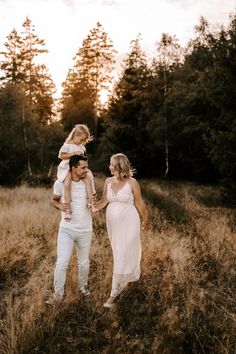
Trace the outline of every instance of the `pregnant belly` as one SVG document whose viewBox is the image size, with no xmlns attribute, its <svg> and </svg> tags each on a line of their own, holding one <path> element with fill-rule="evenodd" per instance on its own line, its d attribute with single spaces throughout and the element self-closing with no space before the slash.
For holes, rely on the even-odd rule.
<svg viewBox="0 0 236 354">
<path fill-rule="evenodd" d="M 109 204 L 106 210 L 106 217 L 108 222 L 112 222 L 116 221 L 121 223 L 125 221 L 129 221 L 131 222 L 135 220 L 135 219 L 139 219 L 139 216 L 136 207 L 132 204 L 116 202 L 114 202 Z"/>
</svg>

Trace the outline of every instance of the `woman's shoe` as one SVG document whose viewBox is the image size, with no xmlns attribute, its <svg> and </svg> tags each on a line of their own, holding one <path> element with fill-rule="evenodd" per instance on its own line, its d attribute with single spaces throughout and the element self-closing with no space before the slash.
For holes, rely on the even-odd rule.
<svg viewBox="0 0 236 354">
<path fill-rule="evenodd" d="M 45 302 L 45 304 L 53 306 L 55 305 L 59 305 L 62 302 L 63 298 L 64 297 L 60 296 L 54 294 L 50 296 Z"/>
<path fill-rule="evenodd" d="M 114 304 L 115 298 L 113 297 L 109 297 L 105 303 L 104 302 L 103 307 L 108 308 L 113 308 L 115 306 L 115 302 Z"/>
<path fill-rule="evenodd" d="M 80 288 L 80 292 L 82 296 L 89 296 L 90 294 L 90 292 L 87 286 L 84 286 Z"/>
</svg>

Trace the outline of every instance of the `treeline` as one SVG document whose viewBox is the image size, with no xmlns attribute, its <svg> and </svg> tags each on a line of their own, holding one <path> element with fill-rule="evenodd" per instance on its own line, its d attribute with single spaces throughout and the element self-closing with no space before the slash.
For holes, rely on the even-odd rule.
<svg viewBox="0 0 236 354">
<path fill-rule="evenodd" d="M 162 177 L 174 179 L 185 179 L 204 183 L 223 182 L 233 193 L 236 177 L 236 17 L 231 15 L 227 27 L 215 28 L 209 25 L 206 19 L 201 18 L 195 29 L 195 37 L 191 39 L 185 48 L 181 47 L 176 37 L 165 33 L 157 44 L 154 59 L 147 58 L 142 48 L 141 35 L 131 42 L 130 50 L 123 62 L 122 70 L 118 78 L 114 81 L 116 51 L 112 41 L 99 23 L 90 32 L 75 55 L 73 67 L 69 69 L 64 83 L 62 96 L 56 107 L 53 98 L 55 87 L 45 65 L 35 64 L 37 56 L 46 52 L 44 41 L 39 39 L 35 34 L 34 27 L 28 18 L 23 25 L 24 31 L 19 35 L 16 30 L 12 31 L 5 44 L 6 50 L 0 54 L 4 57 L 1 62 L 0 113 L 1 154 L 0 169 L 0 183 L 14 182 L 26 174 L 43 173 L 50 173 L 50 166 L 57 164 L 57 151 L 67 134 L 76 123 L 87 123 L 95 137 L 94 145 L 87 148 L 93 157 L 93 166 L 98 170 L 105 170 L 111 153 L 121 151 L 127 154 L 142 177 Z M 104 92 L 110 97 L 105 108 L 101 102 L 101 96 Z"/>
<path fill-rule="evenodd" d="M 26 178 L 32 178 L 37 174 L 49 174 L 49 170 L 52 163 L 57 161 L 56 152 L 62 136 L 62 129 L 55 121 L 56 114 L 53 109 L 54 103 L 53 96 L 55 92 L 55 86 L 46 65 L 39 63 L 38 57 L 48 52 L 45 46 L 45 42 L 36 35 L 34 26 L 28 17 L 23 24 L 23 28 L 20 34 L 14 29 L 10 33 L 5 43 L 5 50 L 0 53 L 2 59 L 0 62 L 0 133 L 0 185 L 14 184 Z"/>
</svg>

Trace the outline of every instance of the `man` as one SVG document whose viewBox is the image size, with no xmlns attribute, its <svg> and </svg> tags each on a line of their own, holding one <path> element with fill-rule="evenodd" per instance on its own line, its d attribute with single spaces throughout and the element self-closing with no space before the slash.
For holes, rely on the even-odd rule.
<svg viewBox="0 0 236 354">
<path fill-rule="evenodd" d="M 64 199 L 64 188 L 63 183 L 57 180 L 54 184 L 52 202 L 53 206 L 62 211 L 61 219 L 59 229 L 57 243 L 57 259 L 54 274 L 54 300 L 62 300 L 64 293 L 64 287 L 66 279 L 66 273 L 72 254 L 74 243 L 76 248 L 78 263 L 78 272 L 80 287 L 80 291 L 82 295 L 86 296 L 90 295 L 88 288 L 89 258 L 89 253 L 92 236 L 92 221 L 90 209 L 88 207 L 88 203 L 86 191 L 86 186 L 83 180 L 86 176 L 88 171 L 88 164 L 87 157 L 80 155 L 75 155 L 70 158 L 69 164 L 71 175 L 71 201 L 72 217 L 70 221 L 64 220 L 65 205 L 63 205 Z"/>
</svg>

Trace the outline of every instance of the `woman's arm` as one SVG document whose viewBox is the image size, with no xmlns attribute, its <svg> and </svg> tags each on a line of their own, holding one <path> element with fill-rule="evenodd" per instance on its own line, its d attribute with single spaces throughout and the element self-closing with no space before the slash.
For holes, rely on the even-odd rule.
<svg viewBox="0 0 236 354">
<path fill-rule="evenodd" d="M 104 182 L 103 194 L 101 200 L 96 203 L 95 205 L 96 209 L 100 210 L 104 208 L 108 204 L 107 195 L 107 186 L 109 179 L 110 178 L 106 179 L 105 184 Z"/>
<path fill-rule="evenodd" d="M 142 197 L 141 190 L 140 186 L 136 179 L 132 178 L 131 178 L 130 182 L 134 196 L 134 201 L 135 205 L 141 216 L 142 220 L 142 229 L 144 230 L 148 228 L 148 218 L 147 209 L 144 201 Z"/>
</svg>

